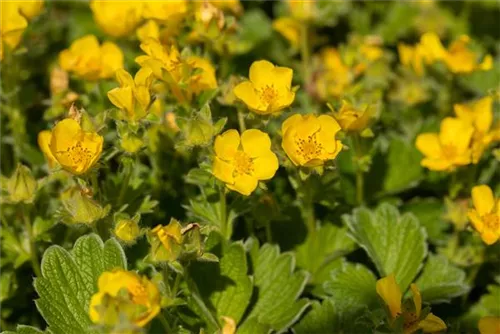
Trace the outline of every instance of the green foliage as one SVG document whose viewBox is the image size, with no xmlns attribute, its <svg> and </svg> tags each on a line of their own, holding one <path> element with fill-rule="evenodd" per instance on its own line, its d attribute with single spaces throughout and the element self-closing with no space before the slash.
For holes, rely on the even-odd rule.
<svg viewBox="0 0 500 334">
<path fill-rule="evenodd" d="M 52 246 L 46 250 L 42 260 L 42 277 L 37 277 L 34 282 L 35 288 L 40 297 L 36 302 L 37 307 L 49 326 L 50 330 L 55 334 L 67 334 L 98 333 L 92 327 L 92 323 L 88 315 L 89 304 L 91 296 L 97 291 L 97 280 L 102 272 L 118 268 L 126 269 L 127 265 L 125 256 L 121 247 L 116 240 L 110 239 L 104 243 L 96 234 L 90 234 L 77 240 L 71 253 L 59 246 Z"/>
<path fill-rule="evenodd" d="M 326 299 L 321 302 L 315 301 L 312 302 L 312 308 L 299 322 L 294 328 L 295 333 L 300 334 L 313 334 L 336 333 L 341 329 L 340 324 L 337 318 L 335 303 L 330 299 Z"/>
<path fill-rule="evenodd" d="M 355 209 L 352 216 L 343 216 L 344 220 L 353 238 L 367 253 L 375 265 L 380 275 L 385 276 L 394 273 L 397 281 L 404 292 L 416 276 L 427 253 L 426 238 L 425 230 L 420 225 L 417 219 L 411 214 L 400 215 L 398 209 L 389 204 L 382 204 L 374 212 L 364 208 Z"/>
<path fill-rule="evenodd" d="M 465 294 L 470 289 L 466 281 L 466 276 L 464 271 L 452 265 L 445 257 L 438 255 L 430 255 L 422 271 L 422 273 L 416 282 L 415 282 L 420 290 L 424 302 L 437 303 L 448 301 L 452 298 Z"/>
</svg>

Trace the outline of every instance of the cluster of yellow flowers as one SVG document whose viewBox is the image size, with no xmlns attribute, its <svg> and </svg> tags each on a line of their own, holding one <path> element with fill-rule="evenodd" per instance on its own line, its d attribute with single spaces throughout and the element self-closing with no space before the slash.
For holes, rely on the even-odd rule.
<svg viewBox="0 0 500 334">
<path fill-rule="evenodd" d="M 0 48 L 0 61 L 3 60 L 4 54 L 4 48 L 8 48 L 13 51 L 19 44 L 22 38 L 24 32 L 28 25 L 28 21 L 39 15 L 43 8 L 43 0 L 26 0 L 24 1 L 2 1 L 0 7 L 2 13 L 1 17 L 0 32 L 1 37 Z"/>
<path fill-rule="evenodd" d="M 420 43 L 412 46 L 401 43 L 398 46 L 399 55 L 402 64 L 413 69 L 417 75 L 421 76 L 424 72 L 424 63 L 428 65 L 440 61 L 442 61 L 452 73 L 469 73 L 478 70 L 488 70 L 492 68 L 492 55 L 486 55 L 481 63 L 476 55 L 468 46 L 470 39 L 467 35 L 463 35 L 449 45 L 448 49 L 444 48 L 438 36 L 434 33 L 427 33 L 421 36 Z"/>
</svg>

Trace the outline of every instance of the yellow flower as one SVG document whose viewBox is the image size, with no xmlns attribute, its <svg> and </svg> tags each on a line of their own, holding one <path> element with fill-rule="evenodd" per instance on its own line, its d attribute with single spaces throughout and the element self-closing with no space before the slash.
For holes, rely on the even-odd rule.
<svg viewBox="0 0 500 334">
<path fill-rule="evenodd" d="M 181 253 L 181 249 L 183 237 L 180 223 L 174 219 L 166 226 L 158 225 L 150 231 L 151 239 L 151 249 L 153 256 L 156 261 L 175 261 Z"/>
<path fill-rule="evenodd" d="M 469 218 L 475 228 L 480 234 L 482 239 L 486 244 L 490 245 L 496 242 L 500 237 L 500 199 L 495 199 L 491 188 L 486 185 L 474 186 L 472 192 L 472 198 L 474 209 L 469 210 L 468 215 Z"/>
<path fill-rule="evenodd" d="M 360 132 L 367 128 L 368 128 L 370 122 L 374 116 L 375 112 L 374 108 L 370 105 L 366 105 L 361 108 L 356 108 L 348 102 L 344 100 L 340 109 L 334 116 L 336 120 L 344 131 Z"/>
<path fill-rule="evenodd" d="M 67 118 L 57 123 L 52 132 L 50 143 L 50 149 L 57 162 L 65 169 L 74 174 L 79 175 L 88 171 L 98 159 L 102 151 L 103 141 L 103 137 L 96 133 L 83 131 L 78 122 L 70 118 Z"/>
<path fill-rule="evenodd" d="M 270 61 L 263 60 L 252 62 L 249 72 L 249 80 L 238 84 L 234 89 L 234 93 L 236 97 L 246 104 L 249 109 L 256 113 L 264 115 L 271 114 L 279 111 L 289 106 L 294 102 L 295 94 L 291 89 L 291 84 L 293 75 L 293 71 L 291 68 L 275 66 Z"/>
<path fill-rule="evenodd" d="M 0 29 L 2 50 L 1 57 L 3 60 L 3 52 L 4 44 L 8 46 L 10 49 L 14 49 L 19 43 L 21 41 L 22 35 L 28 24 L 26 18 L 21 15 L 19 11 L 19 7 L 17 2 L 5 1 L 1 1 L 0 7 L 2 12 L 1 16 Z"/>
<path fill-rule="evenodd" d="M 492 109 L 493 99 L 489 96 L 468 104 L 454 104 L 454 110 L 457 117 L 467 122 L 473 126 L 475 130 L 472 139 L 472 162 L 476 164 L 489 144 L 496 140 L 500 140 L 500 129 L 490 130 L 493 122 L 493 111 Z"/>
<path fill-rule="evenodd" d="M 462 35 L 448 47 L 448 51 L 445 56 L 444 60 L 447 66 L 451 72 L 456 73 L 468 73 L 472 72 L 476 70 L 488 70 L 492 68 L 492 59 L 491 55 L 485 56 L 482 62 L 478 64 L 478 56 L 471 50 L 467 47 L 471 39 L 466 35 Z"/>
<path fill-rule="evenodd" d="M 87 35 L 74 41 L 69 49 L 63 50 L 59 55 L 59 62 L 61 67 L 68 72 L 72 72 L 83 79 L 90 80 L 106 79 L 112 77 L 118 69 L 123 68 L 123 54 L 116 44 L 109 42 L 104 42 L 101 46 L 95 36 L 91 35 Z"/>
<path fill-rule="evenodd" d="M 322 65 L 322 68 L 318 75 L 316 82 L 316 88 L 320 98 L 325 99 L 330 96 L 334 97 L 338 97 L 344 94 L 344 93 L 351 83 L 353 79 L 350 69 L 343 61 L 337 49 L 328 47 L 322 50 L 320 54 L 320 61 Z"/>
<path fill-rule="evenodd" d="M 150 68 L 157 79 L 167 82 L 177 83 L 182 78 L 182 64 L 179 51 L 175 45 L 171 45 L 170 47 L 165 47 L 157 40 L 151 38 L 140 44 L 141 49 L 147 54 L 138 57 L 134 60 L 142 67 L 146 67 Z"/>
<path fill-rule="evenodd" d="M 450 171 L 459 166 L 466 165 L 471 163 L 471 151 L 469 145 L 471 141 L 474 130 L 472 126 L 463 120 L 449 117 L 442 121 L 439 134 L 435 133 L 428 133 L 420 134 L 416 140 L 416 148 L 425 156 L 421 163 L 422 166 L 437 171 Z"/>
<path fill-rule="evenodd" d="M 479 320 L 478 327 L 480 334 L 500 334 L 500 317 L 490 316 L 485 316 L 487 317 L 483 317 Z"/>
<path fill-rule="evenodd" d="M 328 160 L 334 159 L 342 149 L 342 143 L 334 137 L 342 129 L 334 118 L 330 116 L 324 115 L 317 117 L 314 115 L 304 115 L 296 114 L 285 120 L 282 125 L 282 132 L 283 138 L 282 143 L 282 147 L 294 165 L 299 166 L 314 167 L 321 166 Z"/>
<path fill-rule="evenodd" d="M 142 2 L 144 5 L 143 13 L 143 17 L 147 19 L 155 19 L 161 21 L 168 21 L 170 23 L 183 17 L 187 13 L 188 9 L 188 5 L 186 0 L 171 0 L 167 1 L 148 1 Z"/>
<path fill-rule="evenodd" d="M 111 1 L 93 0 L 90 4 L 94 19 L 99 27 L 107 34 L 114 37 L 121 37 L 126 36 L 132 32 L 140 22 L 142 18 L 142 10 L 143 4 L 139 1 Z"/>
<path fill-rule="evenodd" d="M 240 194 L 248 196 L 256 189 L 259 181 L 271 179 L 275 174 L 279 166 L 277 156 L 271 150 L 271 140 L 267 134 L 257 129 L 250 129 L 245 131 L 240 135 L 236 130 L 231 129 L 216 137 L 214 145 L 215 155 L 212 168 L 212 172 L 215 177 L 224 182 L 229 189 L 239 192 Z"/>
<path fill-rule="evenodd" d="M 108 97 L 113 104 L 125 112 L 125 118 L 131 121 L 135 121 L 145 116 L 151 103 L 150 89 L 153 79 L 153 74 L 150 68 L 141 68 L 136 74 L 134 80 L 128 72 L 123 69 L 116 70 L 116 78 L 120 85 L 120 88 L 115 88 L 108 92 Z"/>
<path fill-rule="evenodd" d="M 243 10 L 240 0 L 209 0 L 210 4 L 222 10 L 229 10 L 233 12 L 235 14 L 240 14 Z"/>
<path fill-rule="evenodd" d="M 443 46 L 437 34 L 433 33 L 427 33 L 421 36 L 420 41 L 419 49 L 421 53 L 423 58 L 427 64 L 431 64 L 437 61 L 444 59 L 446 56 L 447 51 Z"/>
<path fill-rule="evenodd" d="M 209 90 L 215 89 L 218 87 L 215 73 L 215 69 L 209 60 L 196 56 L 191 56 L 186 60 L 187 64 L 191 67 L 191 69 L 197 72 L 197 74 L 192 75 L 189 80 L 189 86 L 190 94 L 199 94 L 204 91 Z"/>
<path fill-rule="evenodd" d="M 52 168 L 57 165 L 57 160 L 52 153 L 51 149 L 50 148 L 50 144 L 52 136 L 52 132 L 48 130 L 42 130 L 38 135 L 38 144 L 46 159 L 50 168 Z"/>
<path fill-rule="evenodd" d="M 299 20 L 305 21 L 313 19 L 316 15 L 316 0 L 287 0 L 288 5 L 291 13 L 293 17 Z"/>
<path fill-rule="evenodd" d="M 280 17 L 273 22 L 273 28 L 277 31 L 287 39 L 294 49 L 298 49 L 300 44 L 301 26 L 299 22 L 293 18 L 289 17 Z"/>
<path fill-rule="evenodd" d="M 144 42 L 150 38 L 158 40 L 160 39 L 160 30 L 158 24 L 153 20 L 148 20 L 148 21 L 141 26 L 141 27 L 136 30 L 136 32 L 138 39 L 142 42 Z"/>
<path fill-rule="evenodd" d="M 413 296 L 413 307 L 409 309 L 405 307 L 403 310 L 402 305 L 402 293 L 395 279 L 394 273 L 390 275 L 378 280 L 376 284 L 376 290 L 379 295 L 387 306 L 390 314 L 390 325 L 394 324 L 395 320 L 400 317 L 403 317 L 403 333 L 406 334 L 414 333 L 420 329 L 427 333 L 431 333 L 446 330 L 446 324 L 438 317 L 430 313 L 423 319 L 421 319 L 422 301 L 420 292 L 415 284 L 411 284 L 410 288 L 411 288 Z"/>
<path fill-rule="evenodd" d="M 402 65 L 406 67 L 412 68 L 417 75 L 421 76 L 423 73 L 423 57 L 420 45 L 410 46 L 403 43 L 398 43 L 398 52 L 400 60 Z"/>
<path fill-rule="evenodd" d="M 115 270 L 102 273 L 98 281 L 98 292 L 93 295 L 90 301 L 89 313 L 91 320 L 95 323 L 111 326 L 118 324 L 122 315 L 127 316 L 127 319 L 136 325 L 142 327 L 152 320 L 160 311 L 160 302 L 161 298 L 159 290 L 154 283 L 145 276 L 141 277 L 135 272 L 117 269 Z"/>
</svg>

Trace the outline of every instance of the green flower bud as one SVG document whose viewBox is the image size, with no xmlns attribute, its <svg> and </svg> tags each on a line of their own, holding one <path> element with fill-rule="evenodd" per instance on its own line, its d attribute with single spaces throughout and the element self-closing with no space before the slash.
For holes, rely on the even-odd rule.
<svg viewBox="0 0 500 334">
<path fill-rule="evenodd" d="M 7 181 L 7 189 L 9 196 L 9 201 L 15 203 L 23 202 L 24 203 L 32 203 L 36 193 L 37 186 L 37 182 L 33 176 L 30 169 L 22 164 L 18 164 L 16 171 L 13 174 Z"/>
<path fill-rule="evenodd" d="M 61 195 L 61 200 L 64 208 L 63 219 L 68 223 L 77 223 L 90 224 L 106 216 L 110 210 L 110 206 L 102 207 L 95 201 L 86 194 L 78 187 L 74 187 L 64 191 Z"/>
</svg>

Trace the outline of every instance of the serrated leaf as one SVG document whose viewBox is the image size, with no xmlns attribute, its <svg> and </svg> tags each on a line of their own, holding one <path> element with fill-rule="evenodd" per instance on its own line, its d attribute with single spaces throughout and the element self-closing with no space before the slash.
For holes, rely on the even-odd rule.
<svg viewBox="0 0 500 334">
<path fill-rule="evenodd" d="M 190 269 L 191 275 L 195 281 L 206 306 L 215 314 L 215 318 L 220 321 L 222 316 L 230 317 L 237 323 L 240 321 L 250 301 L 252 293 L 252 281 L 248 274 L 248 270 L 246 254 L 242 243 L 232 243 L 225 251 L 219 263 L 214 262 L 208 263 L 198 263 Z M 204 316 L 199 307 L 192 303 L 192 307 L 202 316 Z M 215 330 L 213 327 L 208 330 Z M 210 325 L 210 321 L 206 321 Z"/>
<path fill-rule="evenodd" d="M 464 271 L 452 265 L 444 256 L 438 255 L 430 255 L 423 269 L 422 274 L 418 279 L 416 283 L 420 290 L 423 301 L 431 303 L 436 303 L 448 301 L 452 298 L 462 295 L 467 292 L 469 288 L 465 280 L 466 276 Z"/>
<path fill-rule="evenodd" d="M 362 265 L 344 262 L 341 267 L 331 273 L 331 277 L 328 281 L 324 283 L 324 290 L 327 294 L 335 307 L 335 314 L 330 315 L 336 317 L 336 323 L 338 327 L 346 332 L 366 332 L 368 320 L 361 315 L 366 315 L 366 311 L 376 306 L 378 302 L 376 290 L 376 277 L 369 269 Z"/>
<path fill-rule="evenodd" d="M 422 175 L 423 170 L 420 164 L 421 155 L 413 144 L 401 138 L 396 137 L 391 139 L 387 159 L 387 167 L 383 187 L 385 192 L 392 193 L 396 193 L 412 186 L 415 186 Z"/>
<path fill-rule="evenodd" d="M 254 281 L 257 288 L 257 299 L 250 312 L 247 318 L 238 330 L 238 333 L 266 333 L 270 330 L 281 332 L 288 328 L 298 319 L 310 302 L 306 299 L 298 299 L 304 288 L 309 276 L 307 272 L 303 271 L 295 271 L 295 259 L 292 253 L 286 253 L 280 254 L 278 246 L 265 244 L 260 249 L 257 255 L 253 260 L 254 276 Z"/>
<path fill-rule="evenodd" d="M 367 253 L 375 265 L 380 276 L 386 276 L 394 272 L 397 282 L 404 292 L 416 276 L 427 253 L 426 234 L 414 215 L 408 213 L 401 215 L 395 207 L 389 204 L 382 204 L 373 212 L 365 208 L 355 209 L 352 216 L 344 215 L 343 218 L 350 231 L 351 236 Z"/>
<path fill-rule="evenodd" d="M 321 303 L 315 300 L 312 304 L 312 308 L 299 322 L 294 328 L 294 332 L 297 334 L 313 334 L 336 333 L 340 331 L 338 319 L 335 313 L 335 307 L 333 301 L 330 299 L 326 299 Z"/>
<path fill-rule="evenodd" d="M 73 250 L 69 252 L 59 246 L 51 246 L 45 252 L 42 261 L 42 276 L 35 279 L 34 286 L 40 298 L 34 302 L 49 326 L 50 330 L 54 333 L 68 334 L 97 333 L 91 326 L 93 325 L 88 315 L 89 302 L 91 297 L 97 290 L 97 279 L 103 271 L 118 268 L 126 269 L 126 262 L 124 253 L 119 244 L 113 238 L 105 243 L 94 233 L 80 238 L 76 242 Z"/>
<path fill-rule="evenodd" d="M 312 274 L 311 283 L 315 284 L 319 284 L 329 277 L 329 273 L 328 269 L 332 268 L 330 264 L 340 257 L 351 251 L 355 245 L 353 241 L 347 237 L 347 229 L 331 225 L 322 225 L 315 235 L 309 235 L 304 243 L 297 247 L 296 252 L 297 267 L 298 266 L 306 270 Z"/>
<path fill-rule="evenodd" d="M 427 198 L 422 200 L 416 200 L 404 205 L 402 210 L 405 212 L 411 212 L 417 217 L 420 223 L 426 230 L 429 239 L 433 242 L 440 243 L 446 238 L 445 230 L 450 226 L 441 219 L 444 214 L 444 211 L 442 199 Z"/>
</svg>

